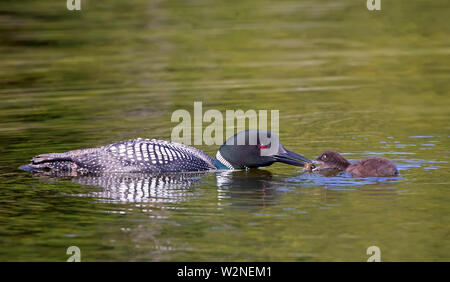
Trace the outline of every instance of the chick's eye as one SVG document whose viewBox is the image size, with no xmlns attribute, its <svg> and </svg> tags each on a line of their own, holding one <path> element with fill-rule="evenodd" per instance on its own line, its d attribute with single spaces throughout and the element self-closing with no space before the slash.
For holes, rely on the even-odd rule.
<svg viewBox="0 0 450 282">
<path fill-rule="evenodd" d="M 324 154 L 322 158 L 325 159 L 326 159 L 327 156 L 325 155 Z"/>
</svg>

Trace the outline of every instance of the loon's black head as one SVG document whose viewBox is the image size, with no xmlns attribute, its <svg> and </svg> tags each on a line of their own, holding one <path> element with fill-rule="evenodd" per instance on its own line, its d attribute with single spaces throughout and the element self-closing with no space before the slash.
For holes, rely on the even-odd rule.
<svg viewBox="0 0 450 282">
<path fill-rule="evenodd" d="M 247 130 L 238 133 L 228 139 L 220 148 L 216 157 L 218 161 L 219 161 L 230 169 L 238 169 L 253 168 L 269 166 L 276 162 L 279 162 L 296 166 L 303 166 L 306 162 L 311 164 L 311 161 L 304 157 L 288 150 L 282 146 L 277 135 L 267 131 L 257 130 Z"/>
</svg>

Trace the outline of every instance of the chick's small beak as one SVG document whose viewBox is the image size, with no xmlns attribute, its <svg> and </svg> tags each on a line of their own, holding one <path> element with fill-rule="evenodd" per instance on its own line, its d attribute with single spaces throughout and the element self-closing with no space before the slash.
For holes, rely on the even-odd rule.
<svg viewBox="0 0 450 282">
<path fill-rule="evenodd" d="M 316 165 L 323 165 L 324 163 L 325 162 L 315 159 L 317 160 L 313 160 L 312 163 Z"/>
</svg>

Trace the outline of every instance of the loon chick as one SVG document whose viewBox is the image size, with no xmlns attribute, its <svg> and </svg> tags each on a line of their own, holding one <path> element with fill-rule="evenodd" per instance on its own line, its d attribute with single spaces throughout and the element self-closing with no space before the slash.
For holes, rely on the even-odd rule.
<svg viewBox="0 0 450 282">
<path fill-rule="evenodd" d="M 357 177 L 385 177 L 398 175 L 399 173 L 394 163 L 389 160 L 385 158 L 377 157 L 368 158 L 364 159 L 351 163 L 340 154 L 338 152 L 329 150 L 322 153 L 313 163 L 321 165 L 317 170 L 334 169 L 342 170 L 351 174 Z"/>
<path fill-rule="evenodd" d="M 129 173 L 204 171 L 222 169 L 244 169 L 269 166 L 276 162 L 299 166 L 303 166 L 305 162 L 312 162 L 306 158 L 288 150 L 280 144 L 278 136 L 270 132 L 255 130 L 246 130 L 238 133 L 231 137 L 221 146 L 214 159 L 198 149 L 185 145 L 162 140 L 137 138 L 139 139 L 128 140 L 96 148 L 83 149 L 59 153 L 52 153 L 39 155 L 33 158 L 30 163 L 19 168 L 29 171 L 69 172 L 73 174 L 124 172 Z"/>
</svg>

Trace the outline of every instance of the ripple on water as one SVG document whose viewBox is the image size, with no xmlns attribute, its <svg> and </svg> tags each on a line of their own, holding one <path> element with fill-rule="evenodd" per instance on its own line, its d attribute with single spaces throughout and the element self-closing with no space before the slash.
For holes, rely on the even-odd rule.
<svg viewBox="0 0 450 282">
<path fill-rule="evenodd" d="M 319 186 L 332 190 L 340 191 L 355 190 L 359 187 L 369 185 L 391 184 L 400 182 L 405 179 L 401 176 L 393 177 L 374 177 L 360 178 L 354 177 L 347 173 L 340 173 L 335 176 L 325 176 L 318 173 L 304 173 L 297 176 L 286 179 L 287 182 L 292 183 L 302 183 L 302 186 L 310 187 Z"/>
</svg>

